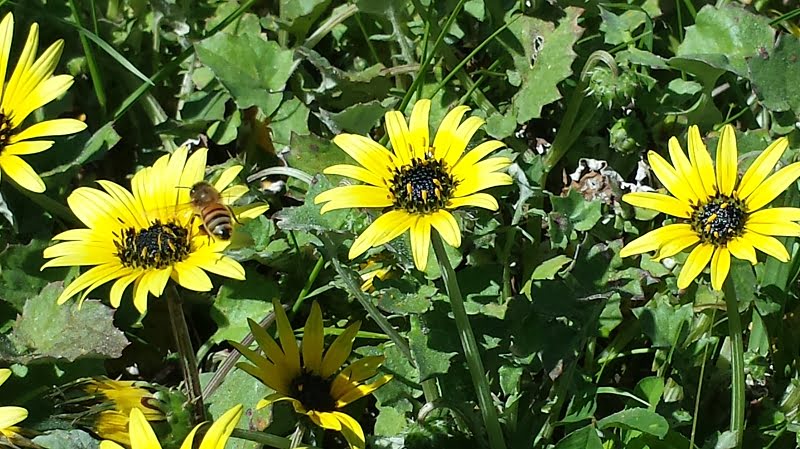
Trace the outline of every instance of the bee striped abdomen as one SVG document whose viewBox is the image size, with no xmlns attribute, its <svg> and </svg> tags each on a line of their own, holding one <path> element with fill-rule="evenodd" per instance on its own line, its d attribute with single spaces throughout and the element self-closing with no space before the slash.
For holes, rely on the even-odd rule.
<svg viewBox="0 0 800 449">
<path fill-rule="evenodd" d="M 202 208 L 200 212 L 201 217 L 207 232 L 215 236 L 224 240 L 230 239 L 232 230 L 232 218 L 230 210 L 224 205 L 219 203 L 212 203 Z"/>
</svg>

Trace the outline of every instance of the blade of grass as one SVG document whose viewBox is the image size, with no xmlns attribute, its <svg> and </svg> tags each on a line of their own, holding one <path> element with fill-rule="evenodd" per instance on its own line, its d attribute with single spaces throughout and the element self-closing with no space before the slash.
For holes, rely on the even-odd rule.
<svg viewBox="0 0 800 449">
<path fill-rule="evenodd" d="M 98 67 L 94 52 L 85 33 L 79 33 L 79 37 L 85 56 L 96 98 L 104 118 L 107 112 L 107 97 L 103 85 L 103 77 Z M 72 15 L 74 21 L 77 26 L 82 27 L 81 22 L 80 15 L 74 0 L 69 0 L 69 5 Z"/>
</svg>

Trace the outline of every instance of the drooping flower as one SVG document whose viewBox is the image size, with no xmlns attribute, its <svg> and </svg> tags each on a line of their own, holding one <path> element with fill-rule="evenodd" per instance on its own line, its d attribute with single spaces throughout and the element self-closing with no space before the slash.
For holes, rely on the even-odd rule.
<svg viewBox="0 0 800 449">
<path fill-rule="evenodd" d="M 224 448 L 231 434 L 243 413 L 243 406 L 240 404 L 230 409 L 211 425 L 199 444 L 198 449 L 220 449 Z M 137 407 L 130 412 L 128 435 L 131 449 L 161 449 L 162 447 L 155 433 L 142 412 Z M 181 445 L 181 449 L 192 449 L 195 445 L 195 436 L 202 423 L 192 430 Z M 119 444 L 106 440 L 101 442 L 100 449 L 124 449 Z"/>
<path fill-rule="evenodd" d="M 280 346 L 256 322 L 249 320 L 250 329 L 264 355 L 234 342 L 230 343 L 252 363 L 241 362 L 236 365 L 276 391 L 257 403 L 258 409 L 279 401 L 289 401 L 297 413 L 305 415 L 314 423 L 323 428 L 341 432 L 352 448 L 365 448 L 365 437 L 359 422 L 341 410 L 354 401 L 368 395 L 391 380 L 392 375 L 383 375 L 368 383 L 369 379 L 376 376 L 385 357 L 381 356 L 364 357 L 343 368 L 352 351 L 353 342 L 360 326 L 358 322 L 349 326 L 337 337 L 328 350 L 324 352 L 324 330 L 321 310 L 315 301 L 304 328 L 301 349 L 297 345 L 291 325 L 282 306 L 273 300 Z"/>
<path fill-rule="evenodd" d="M 111 440 L 127 446 L 131 444 L 128 434 L 129 417 L 132 409 L 139 409 L 148 422 L 162 421 L 166 419 L 165 412 L 158 406 L 158 400 L 146 383 L 140 382 L 114 380 L 102 377 L 85 380 L 81 388 L 91 396 L 89 400 L 106 406 L 110 409 L 100 411 L 94 418 L 93 429 L 98 436 L 104 439 Z"/>
<path fill-rule="evenodd" d="M 28 413 L 25 408 L 14 406 L 2 406 L 0 409 L 0 434 L 3 438 L 0 439 L 12 440 L 17 437 L 20 430 L 16 425 L 28 417 Z M 0 369 L 0 385 L 5 383 L 12 373 L 10 369 Z"/>
<path fill-rule="evenodd" d="M 51 259 L 42 268 L 61 266 L 94 266 L 66 287 L 57 302 L 62 303 L 82 291 L 81 302 L 94 289 L 110 281 L 115 280 L 110 293 L 110 301 L 113 307 L 119 306 L 123 292 L 133 282 L 133 304 L 142 313 L 146 312 L 148 292 L 159 297 L 170 279 L 192 291 L 210 291 L 213 285 L 206 271 L 234 279 L 244 280 L 244 270 L 238 262 L 222 254 L 231 241 L 217 239 L 205 232 L 200 219 L 190 205 L 190 187 L 203 180 L 206 163 L 207 150 L 201 147 L 188 158 L 188 148 L 183 146 L 170 155 L 159 158 L 153 166 L 144 168 L 133 176 L 131 192 L 111 181 L 97 180 L 103 190 L 86 187 L 77 188 L 68 198 L 69 207 L 88 228 L 69 230 L 55 236 L 53 241 L 62 241 L 44 250 L 44 256 Z M 223 204 L 231 204 L 248 191 L 244 185 L 231 185 L 243 167 L 237 165 L 224 170 L 213 186 L 221 193 Z M 237 219 L 253 218 L 263 213 L 268 206 L 257 205 L 238 211 Z"/>
<path fill-rule="evenodd" d="M 622 200 L 635 206 L 655 210 L 676 217 L 676 222 L 656 229 L 628 243 L 619 254 L 624 257 L 656 250 L 655 259 L 670 257 L 688 248 L 693 247 L 678 277 L 677 286 L 682 289 L 688 287 L 710 262 L 712 287 L 716 290 L 721 289 L 730 269 L 731 256 L 757 264 L 756 249 L 784 262 L 789 261 L 790 257 L 785 247 L 773 236 L 800 236 L 800 208 L 788 207 L 764 208 L 791 185 L 800 175 L 800 163 L 793 163 L 772 174 L 773 169 L 788 146 L 787 138 L 780 138 L 767 147 L 754 161 L 742 177 L 738 178 L 737 167 L 738 151 L 733 127 L 727 124 L 721 132 L 716 152 L 716 171 L 696 125 L 689 128 L 688 140 L 689 158 L 685 155 L 676 138 L 670 138 L 669 151 L 672 164 L 653 151 L 648 152 L 648 159 L 654 173 L 671 195 L 654 192 L 637 192 L 624 195 Z"/>
<path fill-rule="evenodd" d="M 28 163 L 23 160 L 20 156 L 44 152 L 55 143 L 50 140 L 38 140 L 46 137 L 72 134 L 84 130 L 87 124 L 75 119 L 57 119 L 40 122 L 27 127 L 22 126 L 31 113 L 57 98 L 69 89 L 73 82 L 73 77 L 68 75 L 53 75 L 64 46 L 63 40 L 59 40 L 52 44 L 37 58 L 38 43 L 38 26 L 35 22 L 30 29 L 23 49 L 11 75 L 6 82 L 6 76 L 11 65 L 10 56 L 14 24 L 13 15 L 9 12 L 0 23 L 0 94 L 3 98 L 0 102 L 0 170 L 23 188 L 35 192 L 43 192 L 46 188 L 44 182 Z"/>
<path fill-rule="evenodd" d="M 345 176 L 362 182 L 367 185 L 351 185 L 333 188 L 316 196 L 315 203 L 326 203 L 322 208 L 322 212 L 346 208 L 376 208 L 387 209 L 354 242 L 348 254 L 351 259 L 359 256 L 370 248 L 382 245 L 410 230 L 412 252 L 416 267 L 421 270 L 426 269 L 432 228 L 437 230 L 445 242 L 455 247 L 460 247 L 461 237 L 459 225 L 450 211 L 461 207 L 472 206 L 493 210 L 499 208 L 494 196 L 480 192 L 491 187 L 512 184 L 511 176 L 501 171 L 512 163 L 507 157 L 484 158 L 505 145 L 498 140 L 489 140 L 466 152 L 467 146 L 474 134 L 484 123 L 483 119 L 473 116 L 460 123 L 469 107 L 459 105 L 447 114 L 440 125 L 433 141 L 429 138 L 429 123 L 430 100 L 420 100 L 415 104 L 408 125 L 400 111 L 390 111 L 385 116 L 386 129 L 393 147 L 391 152 L 368 137 L 350 134 L 340 134 L 332 140 L 360 165 L 337 165 L 326 168 L 323 173 Z"/>
</svg>

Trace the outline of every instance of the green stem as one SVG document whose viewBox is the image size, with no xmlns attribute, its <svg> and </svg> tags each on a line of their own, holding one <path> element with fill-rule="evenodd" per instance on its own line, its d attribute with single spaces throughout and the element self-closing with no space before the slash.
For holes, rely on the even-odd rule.
<svg viewBox="0 0 800 449">
<path fill-rule="evenodd" d="M 79 37 L 86 59 L 95 94 L 102 113 L 105 117 L 107 106 L 107 100 L 103 85 L 102 73 L 99 69 L 94 53 L 90 45 L 89 40 L 83 33 L 79 33 Z M 74 0 L 69 0 L 69 6 L 72 13 L 73 19 L 79 27 L 83 27 L 77 7 Z M 96 25 L 94 31 L 97 32 Z"/>
<path fill-rule="evenodd" d="M 360 283 L 356 282 L 353 276 L 345 270 L 335 253 L 335 246 L 328 236 L 323 234 L 321 237 L 328 257 L 333 265 L 339 277 L 344 283 L 348 293 L 355 297 L 368 314 L 388 337 L 412 365 L 416 366 L 416 362 L 406 341 L 372 302 L 370 298 L 361 290 Z M 433 402 L 439 399 L 439 390 L 435 379 L 428 379 L 422 382 L 423 392 L 425 396 L 426 402 Z"/>
<path fill-rule="evenodd" d="M 738 301 L 732 278 L 729 276 L 724 283 L 723 288 L 728 314 L 729 336 L 731 340 L 731 352 L 732 388 L 730 430 L 736 435 L 736 448 L 741 448 L 744 428 L 745 408 L 745 372 L 743 340 L 743 333 L 738 306 Z"/>
<path fill-rule="evenodd" d="M 293 316 L 296 314 L 302 305 L 312 286 L 322 269 L 325 261 L 324 257 L 320 256 L 317 260 L 315 265 L 312 270 L 303 288 L 299 294 L 297 299 L 292 307 L 289 315 Z"/>
<path fill-rule="evenodd" d="M 10 177 L 5 177 L 3 180 L 14 187 L 22 194 L 44 210 L 56 217 L 61 219 L 72 226 L 80 227 L 84 224 L 78 219 L 70 209 L 57 201 L 42 193 L 36 193 L 26 189 L 18 184 Z"/>
<path fill-rule="evenodd" d="M 455 273 L 446 254 L 439 232 L 433 231 L 431 237 L 435 254 L 441 268 L 442 276 L 450 301 L 452 310 L 471 377 L 477 394 L 480 411 L 487 430 L 490 449 L 502 449 L 506 447 L 501 427 L 493 401 L 485 370 L 480 355 L 478 346 L 464 304 Z"/>
<path fill-rule="evenodd" d="M 289 449 L 291 443 L 290 439 L 263 432 L 245 430 L 236 428 L 233 431 L 230 437 L 238 439 L 256 442 L 271 447 L 279 449 Z M 308 449 L 319 449 L 312 446 L 303 446 Z"/>
<path fill-rule="evenodd" d="M 187 395 L 189 403 L 193 410 L 193 417 L 196 422 L 202 422 L 206 420 L 199 377 L 199 369 L 192 345 L 190 336 L 184 313 L 181 299 L 176 287 L 173 283 L 169 283 L 167 290 L 167 302 L 171 326 L 181 364 L 182 373 L 187 387 Z"/>
</svg>

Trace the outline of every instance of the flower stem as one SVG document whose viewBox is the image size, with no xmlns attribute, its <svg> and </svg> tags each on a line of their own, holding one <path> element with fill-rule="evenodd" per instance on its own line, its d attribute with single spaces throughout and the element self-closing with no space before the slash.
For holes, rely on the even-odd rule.
<svg viewBox="0 0 800 449">
<path fill-rule="evenodd" d="M 299 294 L 296 300 L 291 309 L 290 314 L 292 317 L 296 314 L 302 305 L 312 286 L 322 269 L 325 261 L 324 257 L 320 256 L 317 260 L 303 288 Z"/>
<path fill-rule="evenodd" d="M 732 278 L 729 276 L 724 283 L 723 288 L 728 314 L 729 336 L 731 340 L 731 353 L 732 387 L 730 429 L 736 436 L 736 448 L 741 448 L 744 427 L 745 407 L 745 382 L 744 361 L 743 334 L 738 307 L 738 300 Z"/>
<path fill-rule="evenodd" d="M 181 299 L 176 287 L 173 283 L 169 283 L 167 290 L 167 302 L 171 326 L 175 340 L 183 375 L 187 388 L 189 403 L 193 410 L 193 417 L 195 422 L 202 422 L 206 420 L 199 377 L 199 369 L 192 345 L 189 332 L 184 313 Z"/>
<path fill-rule="evenodd" d="M 447 257 L 441 238 L 438 233 L 434 230 L 431 237 L 435 254 L 441 269 L 442 275 L 450 301 L 460 339 L 474 387 L 477 393 L 480 410 L 487 432 L 490 449 L 505 449 L 504 437 L 493 401 L 490 389 L 480 355 L 478 345 L 471 327 L 454 271 Z"/>
<path fill-rule="evenodd" d="M 346 271 L 336 255 L 335 249 L 335 245 L 328 236 L 323 234 L 321 236 L 327 256 L 330 260 L 340 278 L 344 283 L 347 290 L 351 295 L 355 297 L 370 317 L 382 330 L 412 365 L 416 366 L 416 362 L 406 341 L 372 302 L 370 298 L 361 290 L 360 283 L 355 280 L 354 276 Z M 433 402 L 440 398 L 436 379 L 429 379 L 422 382 L 423 392 L 425 396 L 426 402 Z"/>
</svg>

